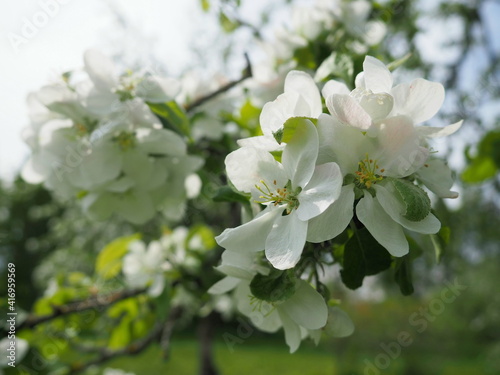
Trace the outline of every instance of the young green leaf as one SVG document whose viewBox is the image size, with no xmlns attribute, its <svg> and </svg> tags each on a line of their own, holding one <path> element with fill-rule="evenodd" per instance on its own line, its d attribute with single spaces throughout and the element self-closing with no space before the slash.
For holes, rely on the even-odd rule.
<svg viewBox="0 0 500 375">
<path fill-rule="evenodd" d="M 268 275 L 256 274 L 250 284 L 251 293 L 257 298 L 269 302 L 274 302 L 283 301 L 291 297 L 295 293 L 296 287 L 296 279 L 292 271 L 279 271 L 275 270 Z"/>
<path fill-rule="evenodd" d="M 364 228 L 356 231 L 346 244 L 344 249 L 343 268 L 341 271 L 341 277 L 344 284 L 351 289 L 356 289 L 361 286 L 365 276 L 374 275 L 383 271 L 390 267 L 391 263 L 391 257 L 387 250 L 375 240 L 366 228 Z"/>
<path fill-rule="evenodd" d="M 402 215 L 407 219 L 413 221 L 420 221 L 429 215 L 431 208 L 431 203 L 427 193 L 423 189 L 407 180 L 395 179 L 390 180 L 402 198 L 406 206 L 406 212 Z"/>
</svg>

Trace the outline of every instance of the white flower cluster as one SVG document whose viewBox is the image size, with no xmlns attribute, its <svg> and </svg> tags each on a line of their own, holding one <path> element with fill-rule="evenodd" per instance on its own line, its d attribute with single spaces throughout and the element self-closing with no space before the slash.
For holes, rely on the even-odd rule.
<svg viewBox="0 0 500 375">
<path fill-rule="evenodd" d="M 393 78 L 386 66 L 375 58 L 367 56 L 363 65 L 364 71 L 357 76 L 355 89 L 350 91 L 345 84 L 335 81 L 326 82 L 322 92 L 329 114 L 323 113 L 321 95 L 312 78 L 305 73 L 293 71 L 286 76 L 284 91 L 277 99 L 265 105 L 260 118 L 263 135 L 238 141 L 241 147 L 226 157 L 227 174 L 234 187 L 265 207 L 250 221 L 238 227 L 226 230 L 215 239 L 225 250 L 219 270 L 228 276 L 212 287 L 211 293 L 224 293 L 234 288 L 240 311 L 251 318 L 259 328 L 270 332 L 284 326 L 286 341 L 294 351 L 303 337 L 325 326 L 328 320 L 328 309 L 323 297 L 305 281 L 298 279 L 292 295 L 266 296 L 263 302 L 248 289 L 259 275 L 269 276 L 282 269 L 281 278 L 299 263 L 306 242 L 319 243 L 333 239 L 343 232 L 355 216 L 392 256 L 401 257 L 410 251 L 403 229 L 425 234 L 438 233 L 441 224 L 430 211 L 430 201 L 426 192 L 418 185 L 422 184 L 441 198 L 456 198 L 458 193 L 450 191 L 453 182 L 450 170 L 442 160 L 432 158 L 428 138 L 446 136 L 458 130 L 462 122 L 440 128 L 419 125 L 434 116 L 444 101 L 444 90 L 441 84 L 420 79 L 393 87 Z M 282 279 L 278 285 L 287 285 Z"/>
<path fill-rule="evenodd" d="M 128 252 L 123 259 L 123 271 L 127 284 L 133 288 L 141 288 L 148 287 L 148 294 L 154 297 L 159 296 L 163 291 L 168 273 L 175 274 L 181 268 L 185 269 L 195 274 L 200 265 L 200 258 L 195 256 L 196 252 L 205 250 L 203 242 L 198 234 L 191 235 L 188 229 L 184 227 L 177 227 L 176 229 L 164 235 L 157 241 L 153 241 L 146 245 L 143 241 L 137 240 L 130 243 L 128 247 Z"/>
<path fill-rule="evenodd" d="M 334 45 L 345 45 L 349 51 L 359 54 L 365 54 L 370 46 L 378 45 L 386 35 L 387 29 L 383 22 L 369 19 L 372 8 L 372 3 L 365 0 L 318 0 L 313 4 L 301 5 L 294 5 L 292 9 L 291 28 L 280 27 L 276 29 L 274 35 L 275 39 L 271 42 L 262 43 L 262 47 L 267 56 L 265 62 L 253 66 L 254 78 L 248 82 L 253 91 L 258 90 L 260 95 L 255 98 L 256 102 L 268 91 L 275 91 L 274 88 L 282 84 L 285 73 L 297 66 L 292 60 L 297 49 L 305 48 L 319 37 L 324 38 L 327 43 Z"/>
<path fill-rule="evenodd" d="M 25 180 L 32 183 L 42 183 L 65 199 L 78 199 L 84 209 L 93 219 L 104 220 L 115 214 L 130 222 L 139 224 L 148 221 L 160 210 L 168 219 L 177 220 L 182 216 L 186 197 L 185 179 L 202 165 L 202 159 L 186 154 L 186 143 L 182 137 L 171 131 L 163 128 L 159 120 L 149 108 L 148 103 L 163 103 L 171 101 L 180 90 L 180 84 L 175 80 L 150 74 L 129 72 L 119 75 L 112 61 L 97 51 L 89 49 L 84 56 L 84 72 L 65 73 L 62 82 L 46 86 L 28 97 L 31 123 L 22 135 L 32 151 L 31 157 L 23 168 L 22 175 Z"/>
</svg>

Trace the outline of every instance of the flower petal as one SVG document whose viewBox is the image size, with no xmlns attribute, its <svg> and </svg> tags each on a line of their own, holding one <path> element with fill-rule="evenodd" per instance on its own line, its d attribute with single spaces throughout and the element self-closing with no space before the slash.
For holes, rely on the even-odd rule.
<svg viewBox="0 0 500 375">
<path fill-rule="evenodd" d="M 304 187 L 310 180 L 314 171 L 316 161 L 318 154 L 319 143 L 317 129 L 310 120 L 302 119 L 298 121 L 297 128 L 292 138 L 285 147 L 282 156 L 282 164 L 287 176 L 290 178 L 293 188 Z"/>
<path fill-rule="evenodd" d="M 85 69 L 89 75 L 92 81 L 98 89 L 107 91 L 115 87 L 117 83 L 117 78 L 115 74 L 115 67 L 112 61 L 106 56 L 97 50 L 89 49 L 84 54 L 84 59 Z"/>
<path fill-rule="evenodd" d="M 237 302 L 237 307 L 240 312 L 249 318 L 254 325 L 264 332 L 275 332 L 282 326 L 280 318 L 276 308 L 270 304 L 264 301 L 257 307 L 252 299 L 252 295 L 248 283 L 241 282 L 236 288 L 234 295 Z"/>
<path fill-rule="evenodd" d="M 322 112 L 322 104 L 319 90 L 311 76 L 304 72 L 292 70 L 288 73 L 285 79 L 284 88 L 284 93 L 295 92 L 304 98 L 308 105 L 299 113 L 295 113 L 295 116 L 300 116 L 317 118 Z"/>
<path fill-rule="evenodd" d="M 366 89 L 370 90 L 375 93 L 390 93 L 392 87 L 393 81 L 392 75 L 388 68 L 382 62 L 375 58 L 371 56 L 366 56 L 363 65 L 364 77 L 364 81 Z"/>
<path fill-rule="evenodd" d="M 310 220 L 308 226 L 307 241 L 309 242 L 318 243 L 329 240 L 337 236 L 345 230 L 353 216 L 354 192 L 354 186 L 351 184 L 342 187 L 339 198 L 320 215 Z"/>
<path fill-rule="evenodd" d="M 329 80 L 331 81 L 326 82 L 322 90 L 322 96 L 326 99 L 335 94 L 345 95 L 349 95 L 350 91 L 347 86 L 343 83 L 333 80 Z"/>
<path fill-rule="evenodd" d="M 177 134 L 167 129 L 161 129 L 141 128 L 137 130 L 137 137 L 140 144 L 141 150 L 150 154 L 182 155 L 186 155 L 186 145 L 183 139 Z"/>
<path fill-rule="evenodd" d="M 326 104 L 331 114 L 343 123 L 364 130 L 366 130 L 370 128 L 372 124 L 372 120 L 370 116 L 354 98 L 348 95 L 340 95 L 336 94 L 326 98 Z"/>
<path fill-rule="evenodd" d="M 296 286 L 296 291 L 294 295 L 279 305 L 278 309 L 285 311 L 294 322 L 307 329 L 320 329 L 326 325 L 328 313 L 327 306 L 323 298 L 313 287 L 303 280 L 298 280 Z"/>
<path fill-rule="evenodd" d="M 377 121 L 383 119 L 392 111 L 394 100 L 392 96 L 388 94 L 384 93 L 380 93 L 376 94 L 365 94 L 361 96 L 360 104 L 365 111 L 369 114 L 373 121 Z"/>
<path fill-rule="evenodd" d="M 406 116 L 395 116 L 384 120 L 380 125 L 378 136 L 378 140 L 381 147 L 378 153 L 374 155 L 370 154 L 370 156 L 377 160 L 381 169 L 385 169 L 384 175 L 397 178 L 401 177 L 405 177 L 413 173 L 425 164 L 429 154 L 429 150 L 421 145 L 421 140 L 412 123 L 410 118 Z"/>
<path fill-rule="evenodd" d="M 273 226 L 265 242 L 265 251 L 266 257 L 275 268 L 283 270 L 291 268 L 295 266 L 299 260 L 306 240 L 308 222 L 301 221 L 293 211 L 291 214 L 284 216 L 278 216 L 275 221 Z M 253 241 L 256 241 L 254 237 Z"/>
<path fill-rule="evenodd" d="M 462 127 L 463 119 L 453 124 L 443 127 L 436 127 L 420 126 L 416 128 L 416 129 L 420 136 L 431 138 L 445 137 L 454 133 Z"/>
<path fill-rule="evenodd" d="M 326 163 L 316 167 L 312 178 L 298 197 L 300 204 L 296 211 L 300 220 L 306 221 L 321 214 L 339 197 L 341 188 L 343 181 L 342 175 L 340 169 L 336 163 Z"/>
<path fill-rule="evenodd" d="M 240 139 L 237 142 L 240 147 L 251 147 L 259 149 L 266 151 L 272 151 L 279 150 L 284 148 L 285 144 L 279 145 L 273 136 L 264 135 L 262 136 L 258 136 Z"/>
<path fill-rule="evenodd" d="M 439 83 L 418 78 L 409 83 L 404 83 L 397 86 L 392 90 L 392 94 L 395 100 L 394 111 L 394 115 L 402 114 L 411 118 L 415 124 L 427 121 L 435 115 L 441 107 L 444 101 L 445 95 L 444 87 Z"/>
<path fill-rule="evenodd" d="M 331 337 L 336 337 L 338 338 L 350 336 L 355 330 L 354 324 L 348 314 L 338 307 L 328 307 L 328 321 L 324 329 L 326 334 Z"/>
<path fill-rule="evenodd" d="M 243 192 L 252 192 L 257 199 L 260 194 L 254 186 L 264 180 L 268 184 L 276 180 L 277 187 L 284 187 L 288 180 L 281 164 L 275 160 L 269 152 L 249 147 L 243 147 L 230 153 L 225 160 L 227 175 L 236 188 Z"/>
<path fill-rule="evenodd" d="M 277 217 L 281 214 L 283 210 L 275 207 L 268 207 L 260 213 L 252 220 L 235 228 L 230 228 L 226 229 L 218 236 L 215 239 L 220 246 L 228 250 L 238 252 L 254 252 L 263 250 L 265 247 L 267 237 L 273 227 L 273 224 Z"/>
<path fill-rule="evenodd" d="M 445 162 L 439 159 L 429 159 L 425 166 L 419 169 L 416 173 L 418 179 L 430 190 L 441 198 L 458 198 L 458 193 L 450 190 L 454 183 L 451 170 L 445 163 Z"/>
<path fill-rule="evenodd" d="M 432 214 L 428 214 L 422 221 L 411 221 L 403 217 L 402 214 L 407 210 L 402 200 L 398 199 L 397 192 L 394 188 L 391 188 L 391 183 L 386 186 L 378 185 L 373 185 L 376 192 L 376 198 L 388 215 L 396 222 L 408 229 L 420 233 L 429 234 L 433 234 L 438 232 L 441 226 L 441 224 L 437 218 Z"/>
<path fill-rule="evenodd" d="M 223 294 L 235 288 L 241 281 L 241 279 L 229 276 L 226 276 L 226 277 L 220 280 L 209 288 L 208 293 L 211 294 Z"/>
<path fill-rule="evenodd" d="M 290 353 L 294 353 L 299 347 L 301 342 L 301 331 L 299 325 L 294 322 L 283 309 L 278 309 L 278 313 L 282 323 L 285 335 L 285 341 L 287 345 L 288 345 L 290 349 Z"/>
<path fill-rule="evenodd" d="M 386 248 L 391 255 L 398 257 L 406 255 L 409 251 L 409 246 L 404 234 L 402 227 L 391 218 L 385 211 L 377 200 L 373 198 L 369 192 L 366 192 L 364 196 L 359 202 L 356 207 L 356 213 L 358 218 L 365 226 L 372 235 L 380 244 Z"/>
<path fill-rule="evenodd" d="M 377 146 L 373 138 L 364 135 L 359 129 L 341 124 L 333 117 L 323 113 L 318 120 L 318 130 L 320 145 L 318 159 L 317 163 L 336 162 L 339 166 L 344 176 L 349 173 L 353 173 L 358 170 L 358 163 L 366 157 L 366 154 L 373 155 Z"/>
</svg>

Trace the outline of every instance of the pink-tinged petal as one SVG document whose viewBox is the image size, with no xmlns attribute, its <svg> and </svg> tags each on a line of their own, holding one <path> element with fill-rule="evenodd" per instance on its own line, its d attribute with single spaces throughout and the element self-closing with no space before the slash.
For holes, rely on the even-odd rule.
<svg viewBox="0 0 500 375">
<path fill-rule="evenodd" d="M 320 215 L 310 220 L 308 225 L 307 242 L 319 243 L 336 237 L 345 230 L 353 216 L 354 204 L 354 186 L 351 184 L 342 187 L 340 197 Z"/>
<path fill-rule="evenodd" d="M 372 120 L 370 116 L 355 99 L 348 95 L 332 95 L 326 99 L 326 104 L 331 114 L 343 123 L 360 129 L 364 131 L 370 128 L 372 124 Z"/>
<path fill-rule="evenodd" d="M 282 270 L 292 268 L 298 263 L 306 240 L 308 222 L 301 221 L 293 211 L 289 215 L 277 217 L 269 234 L 265 242 L 265 251 L 266 257 L 275 268 Z"/>
<path fill-rule="evenodd" d="M 317 118 L 322 112 L 322 105 L 320 93 L 312 77 L 306 73 L 299 71 L 290 71 L 285 78 L 284 89 L 284 93 L 295 92 L 305 99 L 307 106 L 303 108 L 303 112 L 299 113 L 295 113 L 295 116 L 300 116 Z"/>
<path fill-rule="evenodd" d="M 383 247 L 387 249 L 390 254 L 394 256 L 399 257 L 406 255 L 409 251 L 409 246 L 404 234 L 402 227 L 391 218 L 385 211 L 377 200 L 373 198 L 369 192 L 366 192 L 364 196 L 359 202 L 356 207 L 356 213 L 358 218 L 365 226 L 371 234 Z"/>
<path fill-rule="evenodd" d="M 257 199 L 260 194 L 256 190 L 255 185 L 260 183 L 261 179 L 268 184 L 272 184 L 276 180 L 276 186 L 281 188 L 285 186 L 288 180 L 281 164 L 275 160 L 269 152 L 248 147 L 243 147 L 232 152 L 227 156 L 225 160 L 227 175 L 236 188 L 243 192 L 251 192 L 257 194 Z"/>
<path fill-rule="evenodd" d="M 376 192 L 376 198 L 388 215 L 396 222 L 408 229 L 419 233 L 428 234 L 433 234 L 438 232 L 441 226 L 441 224 L 434 215 L 430 213 L 422 221 L 411 221 L 403 217 L 403 215 L 406 211 L 406 207 L 401 199 L 398 198 L 398 192 L 388 184 L 387 187 L 380 185 L 373 185 Z"/>
<path fill-rule="evenodd" d="M 379 151 L 375 155 L 369 154 L 370 157 L 377 160 L 380 169 L 385 169 L 383 175 L 396 178 L 405 177 L 413 173 L 425 164 L 429 154 L 429 150 L 421 145 L 421 140 L 412 123 L 410 118 L 403 116 L 397 116 L 386 119 L 381 123 L 377 137 L 380 147 Z"/>
<path fill-rule="evenodd" d="M 275 207 L 268 207 L 252 220 L 235 228 L 230 228 L 226 229 L 218 236 L 215 239 L 220 246 L 230 251 L 239 252 L 255 252 L 264 250 L 265 246 L 266 240 L 273 227 L 273 224 L 276 220 L 282 214 L 283 210 Z"/>
<path fill-rule="evenodd" d="M 453 179 L 452 172 L 445 162 L 439 159 L 431 159 L 426 162 L 426 164 L 416 172 L 417 178 L 431 191 L 442 198 L 458 198 L 458 193 L 450 190 L 454 183 Z"/>
<path fill-rule="evenodd" d="M 333 80 L 329 80 L 331 81 L 326 82 L 322 90 L 322 94 L 325 99 L 326 99 L 332 95 L 336 94 L 345 95 L 349 95 L 350 91 L 347 86 L 343 83 Z"/>
<path fill-rule="evenodd" d="M 397 115 L 401 114 L 410 117 L 416 125 L 417 124 L 426 121 L 433 117 L 441 107 L 444 101 L 445 95 L 444 87 L 439 83 L 429 81 L 424 79 L 418 78 L 409 83 L 404 83 L 397 86 L 391 91 L 395 101 L 393 114 Z"/>
<path fill-rule="evenodd" d="M 315 126 L 310 120 L 304 119 L 300 119 L 294 134 L 284 149 L 282 156 L 282 164 L 288 178 L 291 180 L 293 189 L 300 187 L 302 188 L 308 183 L 312 176 L 317 158 L 319 145 L 318 134 Z"/>
<path fill-rule="evenodd" d="M 296 211 L 300 220 L 306 221 L 321 214 L 339 197 L 343 180 L 340 169 L 336 163 L 328 163 L 317 166 L 311 179 L 299 196 L 299 206 Z"/>
<path fill-rule="evenodd" d="M 366 89 L 370 90 L 375 93 L 389 93 L 392 87 L 393 81 L 392 75 L 388 68 L 379 60 L 371 56 L 366 56 L 363 65 L 364 77 L 364 81 Z"/>
<path fill-rule="evenodd" d="M 444 137 L 452 134 L 459 130 L 462 125 L 463 119 L 453 124 L 443 127 L 435 127 L 421 126 L 416 128 L 417 132 L 423 137 L 434 138 Z"/>
</svg>

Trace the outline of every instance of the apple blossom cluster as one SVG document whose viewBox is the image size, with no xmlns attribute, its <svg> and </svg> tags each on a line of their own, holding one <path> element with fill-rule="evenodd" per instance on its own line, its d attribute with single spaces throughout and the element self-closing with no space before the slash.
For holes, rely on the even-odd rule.
<svg viewBox="0 0 500 375">
<path fill-rule="evenodd" d="M 459 129 L 463 121 L 441 128 L 431 127 L 423 124 L 435 115 L 444 102 L 444 90 L 441 84 L 418 78 L 410 82 L 393 86 L 393 75 L 382 62 L 368 55 L 363 62 L 363 71 L 356 77 L 353 91 L 343 83 L 333 80 L 326 83 L 320 92 L 314 81 L 308 74 L 294 70 L 286 76 L 283 95 L 264 105 L 260 118 L 262 135 L 239 140 L 240 148 L 228 155 L 225 160 L 227 176 L 236 190 L 247 196 L 252 203 L 263 208 L 249 221 L 237 227 L 224 230 L 215 240 L 225 249 L 219 270 L 227 276 L 212 287 L 211 292 L 215 294 L 233 290 L 240 312 L 246 315 L 262 330 L 272 332 L 283 326 L 286 340 L 292 351 L 296 350 L 302 338 L 309 336 L 318 341 L 321 330 L 331 331 L 331 325 L 344 328 L 339 334 L 348 334 L 350 329 L 334 320 L 325 287 L 318 279 L 317 269 L 322 263 L 321 257 L 311 261 L 309 250 L 315 244 L 329 242 L 344 232 L 350 235 L 362 227 L 393 257 L 402 257 L 410 252 L 405 230 L 422 234 L 436 234 L 442 225 L 431 211 L 430 200 L 423 186 L 441 198 L 456 198 L 458 194 L 450 190 L 453 183 L 451 171 L 441 159 L 436 158 L 429 139 L 450 135 Z M 303 279 L 315 280 L 316 288 Z M 329 112 L 324 114 L 322 96 Z"/>
<path fill-rule="evenodd" d="M 268 57 L 261 63 L 257 64 L 253 67 L 254 77 L 248 82 L 254 93 L 254 99 L 257 103 L 279 89 L 287 72 L 298 65 L 296 53 L 302 49 L 307 48 L 311 42 L 321 39 L 326 44 L 337 47 L 342 45 L 352 54 L 364 55 L 370 47 L 379 44 L 385 36 L 387 31 L 386 25 L 382 21 L 376 20 L 370 20 L 370 15 L 373 10 L 373 6 L 371 2 L 364 0 L 318 0 L 312 4 L 299 4 L 292 7 L 291 28 L 279 27 L 274 32 L 274 40 L 262 43 L 262 48 Z M 324 64 L 329 64 L 327 59 Z"/>
<path fill-rule="evenodd" d="M 64 73 L 61 81 L 44 87 L 28 96 L 31 124 L 24 130 L 23 137 L 33 153 L 21 172 L 23 177 L 29 183 L 42 183 L 62 198 L 78 200 L 85 211 L 93 219 L 104 220 L 115 214 L 131 223 L 141 224 L 149 220 L 160 210 L 168 220 L 177 220 L 182 217 L 186 199 L 197 194 L 185 187 L 187 178 L 203 165 L 202 158 L 188 155 L 186 141 L 182 135 L 165 128 L 150 107 L 157 104 L 172 103 L 180 90 L 180 83 L 174 79 L 166 78 L 144 72 L 127 72 L 119 74 L 113 62 L 98 51 L 88 49 L 84 56 L 84 70 Z"/>
<path fill-rule="evenodd" d="M 123 266 L 122 270 L 128 285 L 133 288 L 141 288 L 148 287 L 148 295 L 156 297 L 162 293 L 165 286 L 166 275 L 175 273 L 182 268 L 195 274 L 200 265 L 200 258 L 196 256 L 196 253 L 206 251 L 205 245 L 199 235 L 195 233 L 191 235 L 187 227 L 177 227 L 174 230 L 163 235 L 159 240 L 150 242 L 147 246 L 142 240 L 135 240 L 128 244 L 128 251 L 123 260 Z M 172 275 L 168 278 L 173 279 Z"/>
</svg>

